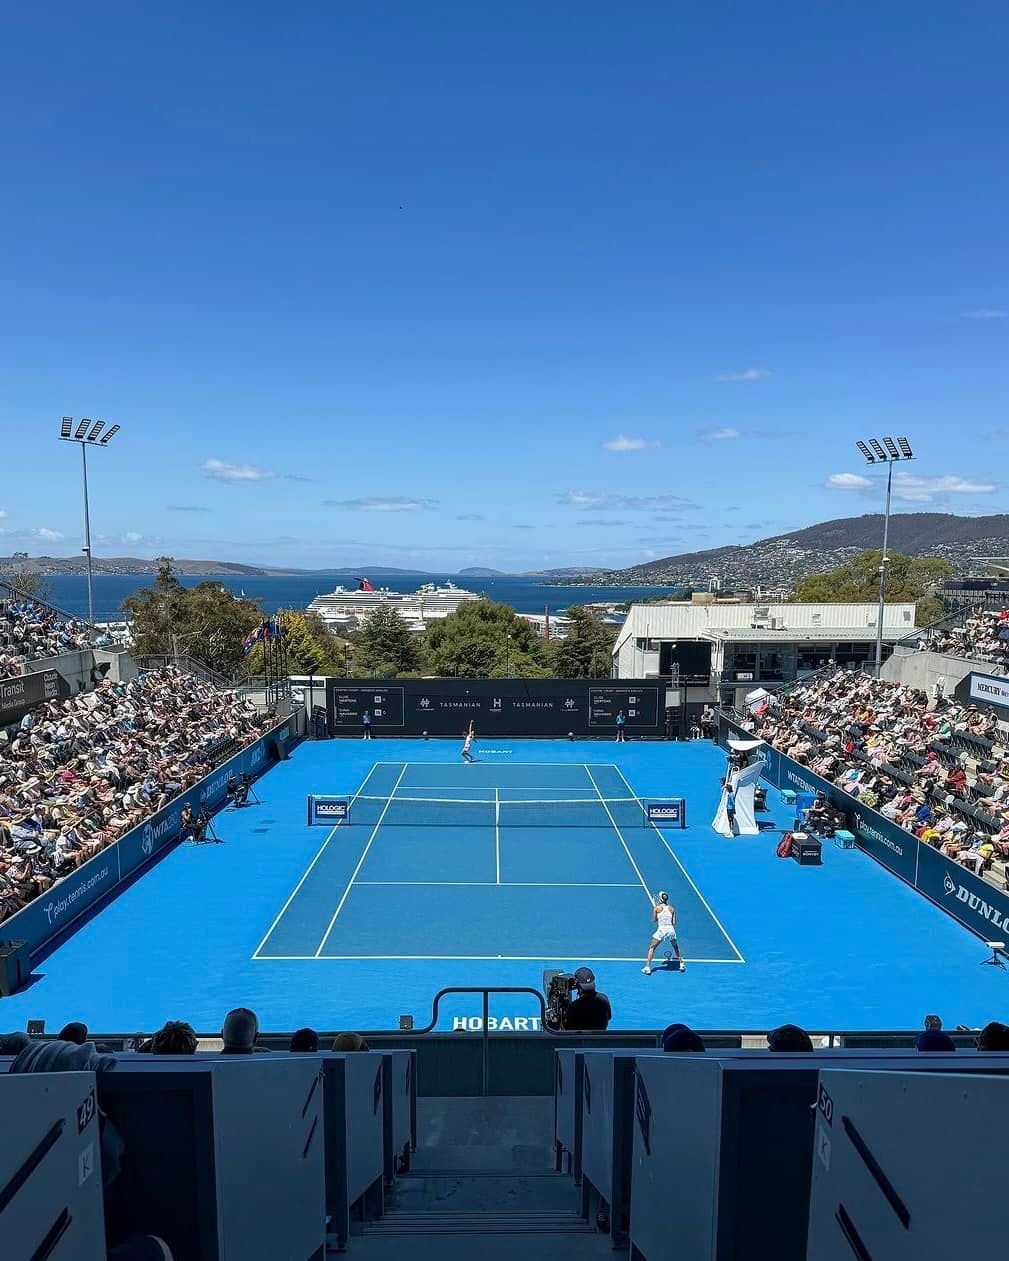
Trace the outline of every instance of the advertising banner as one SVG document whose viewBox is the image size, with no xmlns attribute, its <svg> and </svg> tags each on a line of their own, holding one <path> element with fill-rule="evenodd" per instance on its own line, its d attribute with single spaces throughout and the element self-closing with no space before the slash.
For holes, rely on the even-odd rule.
<svg viewBox="0 0 1009 1261">
<path fill-rule="evenodd" d="M 945 911 L 983 939 L 1009 942 L 1009 896 L 994 887 L 928 845 L 916 841 L 918 848 L 918 864 L 917 889 Z"/>
<path fill-rule="evenodd" d="M 27 943 L 30 954 L 34 954 L 102 899 L 113 894 L 120 883 L 180 840 L 182 807 L 188 803 L 197 811 L 202 803 L 213 811 L 225 800 L 227 780 L 230 774 L 255 773 L 267 763 L 270 743 L 291 724 L 289 719 L 217 768 L 214 772 L 122 837 L 0 925 L 0 940 L 22 941 Z"/>
<path fill-rule="evenodd" d="M 327 683 L 327 713 L 331 735 L 361 735 L 366 713 L 375 735 L 432 736 L 460 736 L 472 720 L 478 737 L 517 736 L 537 737 L 596 736 L 605 738 L 615 736 L 617 716 L 622 713 L 628 736 L 664 737 L 665 733 L 665 684 L 657 680 L 637 680 L 406 679 L 390 683 L 328 678 Z"/>
<path fill-rule="evenodd" d="M 67 698 L 70 693 L 69 684 L 56 669 L 48 669 L 13 678 L 6 678 L 0 681 L 0 726 L 6 726 L 18 721 L 33 708 L 46 701 Z"/>
<path fill-rule="evenodd" d="M 858 847 L 910 884 L 915 885 L 918 858 L 919 842 L 915 836 L 894 824 L 876 811 L 848 798 L 847 807 L 852 810 L 850 831 L 854 834 Z"/>
<path fill-rule="evenodd" d="M 1009 709 L 1009 678 L 994 676 L 972 672 L 969 677 L 969 699 L 976 703 L 985 703 L 992 704 L 1005 709 Z"/>
</svg>

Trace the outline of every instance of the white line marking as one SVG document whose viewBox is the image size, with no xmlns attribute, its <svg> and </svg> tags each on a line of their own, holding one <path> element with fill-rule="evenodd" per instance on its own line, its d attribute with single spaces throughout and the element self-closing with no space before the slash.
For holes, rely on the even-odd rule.
<svg viewBox="0 0 1009 1261">
<path fill-rule="evenodd" d="M 661 829 L 652 821 L 648 820 L 648 826 L 652 827 L 711 917 L 722 933 L 726 940 L 737 956 L 737 961 L 744 964 L 745 960 L 735 943 L 691 877 L 675 852 L 666 839 Z M 620 776 L 629 790 L 633 792 L 631 786 L 618 766 L 612 767 Z"/>
<path fill-rule="evenodd" d="M 273 921 L 270 927 L 251 956 L 255 959 L 265 943 L 276 927 L 319 859 L 325 850 L 341 824 L 345 820 L 339 820 L 325 837 L 319 849 Z M 369 779 L 379 764 L 375 762 L 351 799 L 351 802 L 361 795 Z"/>
<path fill-rule="evenodd" d="M 651 893 L 618 826 L 587 765 L 583 766 L 600 801 L 603 806 L 632 866 L 651 905 L 655 902 Z"/>
<path fill-rule="evenodd" d="M 585 963 L 623 962 L 641 964 L 641 955 L 629 956 L 587 957 L 581 955 L 567 957 L 542 955 L 528 956 L 488 955 L 484 956 L 470 955 L 362 954 L 358 955 L 303 955 L 257 956 L 257 961 L 309 961 L 314 962 L 337 961 L 387 960 L 401 962 L 408 961 L 457 961 L 534 962 L 539 963 L 579 961 Z M 714 959 L 686 957 L 683 961 L 689 964 L 714 965 L 737 965 L 745 961 L 738 959 Z M 659 972 L 664 970 L 660 965 L 655 970 Z"/>
<path fill-rule="evenodd" d="M 400 774 L 390 796 L 378 818 L 355 868 L 348 882 L 316 952 L 316 957 L 320 956 L 325 944 L 353 886 L 355 879 L 363 864 L 374 840 L 381 826 L 382 821 L 392 802 L 395 791 L 404 775 L 408 764 L 403 764 Z"/>
<path fill-rule="evenodd" d="M 498 790 L 495 786 L 494 793 L 495 815 L 495 841 L 496 863 L 496 884 L 501 885 L 501 859 L 500 836 L 500 803 Z"/>
<path fill-rule="evenodd" d="M 532 888 L 629 888 L 636 889 L 640 886 L 635 882 L 594 883 L 584 882 L 532 882 L 450 881 L 398 880 L 382 881 L 359 880 L 355 882 L 356 887 L 382 887 L 386 886 L 405 887 L 495 887 L 499 885 L 503 888 L 515 887 Z"/>
</svg>

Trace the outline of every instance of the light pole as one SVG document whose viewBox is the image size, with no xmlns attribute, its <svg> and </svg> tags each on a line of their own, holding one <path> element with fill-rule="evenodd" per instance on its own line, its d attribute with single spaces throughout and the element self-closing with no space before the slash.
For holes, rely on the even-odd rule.
<svg viewBox="0 0 1009 1261">
<path fill-rule="evenodd" d="M 65 415 L 61 421 L 60 439 L 78 443 L 81 449 L 82 457 L 84 505 L 85 544 L 83 550 L 86 557 L 87 569 L 88 619 L 90 624 L 94 626 L 93 573 L 89 513 L 89 506 L 86 452 L 89 446 L 106 447 L 112 439 L 120 430 L 122 426 L 115 424 L 105 430 L 105 422 L 98 420 L 93 422 L 87 417 L 80 421 L 76 430 L 72 434 L 73 418 Z"/>
<path fill-rule="evenodd" d="M 869 465 L 886 464 L 888 468 L 882 554 L 879 570 L 880 575 L 875 652 L 875 677 L 879 677 L 881 672 L 886 570 L 888 562 L 888 534 L 891 500 L 893 467 L 895 463 L 913 459 L 913 453 L 906 437 L 900 437 L 895 440 L 891 437 L 884 437 L 881 442 L 874 438 L 867 443 L 859 440 L 856 444 Z"/>
</svg>

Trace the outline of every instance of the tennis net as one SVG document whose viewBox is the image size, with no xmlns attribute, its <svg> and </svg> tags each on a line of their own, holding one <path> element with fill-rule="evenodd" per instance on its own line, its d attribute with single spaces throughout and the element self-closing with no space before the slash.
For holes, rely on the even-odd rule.
<svg viewBox="0 0 1009 1261">
<path fill-rule="evenodd" d="M 648 827 L 647 802 L 635 797 L 603 798 L 481 800 L 400 796 L 390 797 L 360 795 L 350 800 L 346 823 L 359 826 L 510 827 L 548 828 L 552 827 L 601 828 Z"/>
</svg>

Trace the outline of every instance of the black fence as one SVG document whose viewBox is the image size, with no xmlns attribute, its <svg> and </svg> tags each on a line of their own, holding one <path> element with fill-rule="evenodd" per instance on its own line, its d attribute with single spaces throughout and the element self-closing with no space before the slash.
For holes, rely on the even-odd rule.
<svg viewBox="0 0 1009 1261">
<path fill-rule="evenodd" d="M 660 680 L 403 679 L 394 682 L 326 679 L 328 734 L 338 736 L 362 736 L 367 713 L 374 734 L 389 737 L 460 736 L 472 720 L 477 736 L 484 740 L 497 737 L 587 738 L 614 739 L 617 729 L 617 715 L 623 713 L 626 738 L 665 738 L 667 734 L 666 687 Z"/>
</svg>

